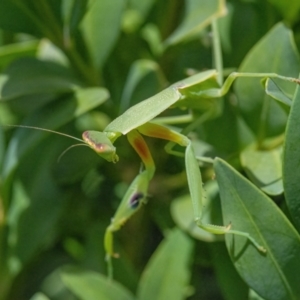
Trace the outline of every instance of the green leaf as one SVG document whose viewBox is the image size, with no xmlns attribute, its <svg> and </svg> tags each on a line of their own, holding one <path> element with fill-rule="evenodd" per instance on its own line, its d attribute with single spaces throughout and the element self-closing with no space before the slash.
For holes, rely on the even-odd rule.
<svg viewBox="0 0 300 300">
<path fill-rule="evenodd" d="M 226 235 L 226 244 L 231 258 L 236 268 L 247 284 L 261 296 L 267 299 L 297 299 L 300 292 L 300 288 L 298 278 L 294 275 L 300 273 L 300 262 L 298 255 L 300 248 L 300 237 L 295 229 L 286 217 L 280 210 L 275 203 L 236 171 L 221 159 L 216 159 L 214 165 L 220 190 L 224 224 L 232 223 L 232 229 L 248 233 L 261 245 L 266 248 L 267 252 L 266 254 L 261 253 L 247 238 L 230 234 Z"/>
<path fill-rule="evenodd" d="M 35 94 L 58 93 L 64 93 L 73 91 L 79 87 L 79 83 L 70 72 L 67 68 L 51 62 L 41 61 L 34 58 L 23 58 L 12 63 L 4 73 L 0 75 L 0 100 L 8 100 L 22 96 Z"/>
<path fill-rule="evenodd" d="M 136 0 L 129 0 L 128 3 L 128 9 L 126 10 L 125 11 L 123 15 L 122 26 L 123 31 L 127 33 L 131 33 L 137 31 L 141 24 L 143 24 L 147 16 L 155 1 L 153 0 L 146 0 L 142 1 Z"/>
<path fill-rule="evenodd" d="M 29 33 L 34 35 L 39 33 L 39 30 L 30 17 L 26 14 L 22 8 L 22 5 L 19 5 L 19 1 L 3 0 L 0 3 L 0 27 L 5 30 L 9 31 Z"/>
<path fill-rule="evenodd" d="M 34 115 L 30 117 L 29 122 L 25 123 L 28 125 L 55 130 L 66 124 L 73 119 L 95 108 L 100 105 L 108 99 L 109 95 L 107 90 L 103 88 L 88 88 L 86 89 L 78 89 L 74 94 L 74 95 L 64 101 L 58 101 L 55 105 L 51 104 L 51 110 L 45 107 Z M 28 130 L 19 128 L 11 139 L 7 152 L 4 165 L 2 170 L 3 180 L 7 180 L 12 174 L 18 163 L 26 153 L 40 142 L 46 136 L 43 132 L 35 130 L 29 132 Z"/>
<path fill-rule="evenodd" d="M 300 89 L 298 85 L 296 91 L 293 101 L 290 113 L 287 124 L 283 155 L 283 181 L 285 197 L 286 201 L 289 211 L 299 232 L 300 229 L 300 186 L 299 182 L 300 178 L 299 166 L 300 160 L 300 136 L 299 132 L 300 124 Z"/>
<path fill-rule="evenodd" d="M 216 99 L 214 104 L 220 105 L 219 111 L 223 112 L 214 119 L 207 122 L 203 124 L 207 138 L 206 137 L 206 142 L 210 143 L 214 148 L 223 153 L 231 153 L 238 152 L 241 148 L 241 144 L 248 143 L 251 136 L 250 132 L 247 127 L 241 119 L 237 117 L 237 115 L 228 101 L 221 99 Z M 222 128 L 222 130 L 219 129 Z"/>
<path fill-rule="evenodd" d="M 217 243 L 213 243 L 209 245 L 210 253 L 214 267 L 214 271 L 216 274 L 217 280 L 223 295 L 224 299 L 229 300 L 236 300 L 247 299 L 248 292 L 249 288 L 239 275 L 233 265 L 230 258 L 224 243 L 219 242 Z"/>
<path fill-rule="evenodd" d="M 272 79 L 268 78 L 266 81 L 265 88 L 266 93 L 274 99 L 288 106 L 291 106 L 292 102 L 292 99 L 283 92 L 280 88 Z"/>
<path fill-rule="evenodd" d="M 136 299 L 130 292 L 117 282 L 108 280 L 108 278 L 98 273 L 91 271 L 83 270 L 72 268 L 64 268 L 61 273 L 61 277 L 63 282 L 67 288 L 71 290 L 76 296 L 83 300 L 93 300 L 97 299 L 110 300 L 131 300 Z"/>
<path fill-rule="evenodd" d="M 138 60 L 133 63 L 130 69 L 126 80 L 121 99 L 120 107 L 120 111 L 123 112 L 135 101 L 132 100 L 134 91 L 135 91 L 142 80 L 148 75 L 152 73 L 157 76 L 159 81 L 159 75 L 160 69 L 157 63 L 153 61 L 144 59 L 142 60 Z M 142 91 L 145 92 L 146 88 L 143 88 Z M 150 84 L 147 82 L 147 86 Z"/>
<path fill-rule="evenodd" d="M 57 185 L 52 174 L 52 166 L 61 150 L 60 143 L 52 143 L 49 145 L 45 144 L 33 150 L 24 162 L 20 166 L 20 170 L 15 178 L 22 179 L 22 185 L 16 183 L 12 187 L 12 201 L 10 204 L 8 212 L 9 221 L 8 236 L 9 251 L 10 256 L 9 265 L 11 273 L 16 274 L 39 252 L 51 244 L 56 237 L 57 233 L 57 224 L 66 200 L 69 195 L 64 195 L 61 190 Z"/>
<path fill-rule="evenodd" d="M 36 41 L 28 41 L 26 42 L 16 43 L 3 46 L 0 47 L 0 67 L 1 69 L 7 66 L 13 61 L 24 56 L 33 56 L 36 54 L 39 43 Z"/>
<path fill-rule="evenodd" d="M 88 10 L 82 21 L 81 26 L 87 44 L 94 63 L 98 68 L 102 68 L 103 65 L 108 56 L 117 40 L 120 33 L 121 21 L 121 17 L 126 1 L 124 0 L 119 1 L 103 0 L 100 1 L 90 0 L 88 6 Z"/>
<path fill-rule="evenodd" d="M 16 180 L 12 188 L 12 197 L 10 206 L 7 214 L 8 236 L 8 245 L 11 249 L 16 247 L 18 240 L 18 226 L 19 220 L 21 215 L 24 211 L 30 204 L 30 200 L 28 195 L 24 187 L 21 182 Z M 18 269 L 12 269 L 14 268 L 18 268 L 18 266 L 11 266 L 10 271 L 12 273 L 17 273 Z"/>
<path fill-rule="evenodd" d="M 265 300 L 265 299 L 259 296 L 254 290 L 250 289 L 249 291 L 248 300 Z"/>
<path fill-rule="evenodd" d="M 164 50 L 164 46 L 161 39 L 161 34 L 158 27 L 156 25 L 152 24 L 148 24 L 142 28 L 142 35 L 145 40 L 148 44 L 150 48 L 153 55 L 157 57 L 161 56 Z"/>
<path fill-rule="evenodd" d="M 159 300 L 168 299 L 176 300 L 177 299 L 185 299 L 187 295 L 187 287 L 191 275 L 188 268 L 192 250 L 192 241 L 188 238 L 178 229 L 173 229 L 168 235 L 164 241 L 159 246 L 151 258 L 143 272 L 138 288 L 137 295 L 139 300 L 152 300 L 155 292 L 155 299 Z"/>
<path fill-rule="evenodd" d="M 5 141 L 3 127 L 0 126 L 0 169 L 2 169 L 3 162 L 4 158 L 5 150 Z"/>
<path fill-rule="evenodd" d="M 45 294 L 38 292 L 39 293 L 35 293 L 30 299 L 31 300 L 50 300 L 50 298 L 48 298 Z"/>
<path fill-rule="evenodd" d="M 278 195 L 283 192 L 282 173 L 282 165 L 281 161 L 282 149 L 281 147 L 267 151 L 257 150 L 252 146 L 251 146 L 242 151 L 240 155 L 241 163 L 243 167 L 251 181 L 264 191 L 266 193 L 270 195 Z"/>
<path fill-rule="evenodd" d="M 85 13 L 86 13 L 86 9 L 88 1 L 88 0 L 68 0 L 62 2 L 62 11 L 64 23 L 65 30 L 69 30 L 69 34 L 74 32 L 77 28 Z"/>
<path fill-rule="evenodd" d="M 153 2 L 154 4 L 155 0 L 146 0 L 142 1 L 136 0 L 129 0 L 129 5 L 131 9 L 138 11 L 141 15 L 145 17 L 146 16 L 153 5 Z"/>
<path fill-rule="evenodd" d="M 291 30 L 287 28 L 280 22 L 268 32 L 250 51 L 239 68 L 239 72 L 273 72 L 285 76 L 298 78 L 299 68 L 300 70 L 299 58 Z M 265 127 L 267 131 L 267 135 L 276 135 L 282 133 L 286 123 L 287 115 L 280 105 L 267 96 L 259 83 L 259 79 L 251 78 L 237 79 L 235 86 L 236 93 L 239 101 L 239 106 L 243 116 L 250 127 L 254 132 L 258 133 Z M 273 80 L 286 95 L 293 95 L 296 85 L 292 83 L 278 80 Z M 268 110 L 262 113 L 264 105 Z"/>
<path fill-rule="evenodd" d="M 285 19 L 289 21 L 294 22 L 296 21 L 299 14 L 300 6 L 300 2 L 297 0 L 290 0 L 288 4 L 288 6 L 285 0 L 267 0 L 275 6 Z"/>
<path fill-rule="evenodd" d="M 167 46 L 175 44 L 192 37 L 198 34 L 207 26 L 211 23 L 213 19 L 220 17 L 226 14 L 226 8 L 224 0 L 186 0 L 186 10 L 184 18 L 182 23 L 171 35 L 165 42 Z"/>
</svg>

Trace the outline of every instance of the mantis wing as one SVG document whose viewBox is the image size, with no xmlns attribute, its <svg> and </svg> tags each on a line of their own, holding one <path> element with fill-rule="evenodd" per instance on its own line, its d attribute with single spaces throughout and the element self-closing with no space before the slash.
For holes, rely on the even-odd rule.
<svg viewBox="0 0 300 300">
<path fill-rule="evenodd" d="M 182 94 L 178 91 L 181 89 L 191 87 L 205 81 L 210 78 L 215 77 L 217 73 L 216 70 L 207 70 L 209 71 L 202 72 L 185 79 L 174 84 L 157 94 L 133 106 L 126 111 L 107 126 L 104 130 L 106 132 L 110 132 L 117 133 L 125 135 L 132 130 L 146 123 L 154 118 L 168 108 L 173 105 L 178 101 L 182 99 Z"/>
</svg>

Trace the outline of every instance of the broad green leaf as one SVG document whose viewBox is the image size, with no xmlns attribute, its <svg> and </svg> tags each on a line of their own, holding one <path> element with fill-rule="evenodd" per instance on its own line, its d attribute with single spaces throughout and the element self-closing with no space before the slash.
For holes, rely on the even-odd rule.
<svg viewBox="0 0 300 300">
<path fill-rule="evenodd" d="M 266 81 L 265 88 L 266 93 L 273 98 L 278 101 L 288 106 L 291 106 L 292 102 L 292 95 L 291 97 L 286 95 L 280 88 L 272 79 L 268 78 Z"/>
<path fill-rule="evenodd" d="M 124 287 L 117 282 L 109 280 L 108 278 L 99 273 L 93 272 L 94 271 L 81 270 L 73 268 L 64 268 L 61 273 L 61 277 L 63 282 L 67 288 L 71 290 L 76 296 L 83 300 L 93 300 L 97 299 L 106 300 L 132 300 L 136 298 Z"/>
<path fill-rule="evenodd" d="M 12 63 L 0 77 L 0 100 L 7 100 L 22 96 L 36 94 L 59 93 L 64 93 L 73 91 L 79 87 L 79 83 L 70 72 L 68 69 L 52 62 L 41 61 L 34 58 L 23 58 Z"/>
<path fill-rule="evenodd" d="M 177 90 L 180 88 L 183 92 L 191 86 L 196 86 L 200 84 L 208 79 L 215 78 L 216 74 L 216 70 L 207 70 L 209 71 L 202 72 L 178 82 L 174 84 L 155 95 L 137 104 L 130 108 L 108 125 L 105 129 L 105 131 L 110 132 L 125 134 L 151 120 L 157 116 L 172 105 L 176 103 L 181 97 L 181 93 Z"/>
<path fill-rule="evenodd" d="M 46 107 L 39 111 L 29 119 L 26 125 L 36 126 L 38 127 L 55 130 L 72 120 L 100 105 L 108 99 L 109 95 L 106 89 L 102 88 L 89 88 L 85 89 L 78 89 L 74 94 L 74 95 L 64 101 L 57 102 L 55 105 L 51 104 L 51 111 Z M 29 130 L 19 128 L 16 133 L 12 138 L 9 145 L 5 159 L 5 163 L 2 170 L 3 180 L 8 179 L 17 166 L 18 163 L 26 153 L 41 141 L 46 136 L 45 133 L 38 131 L 27 131 Z"/>
<path fill-rule="evenodd" d="M 211 243 L 209 246 L 210 253 L 212 258 L 212 262 L 214 267 L 214 271 L 216 275 L 224 299 L 229 300 L 236 300 L 247 299 L 247 296 L 249 288 L 239 275 L 236 270 L 232 263 L 224 243 L 219 242 L 217 243 Z"/>
<path fill-rule="evenodd" d="M 192 37 L 200 32 L 207 26 L 211 23 L 213 19 L 226 15 L 226 6 L 224 0 L 186 0 L 186 10 L 184 18 L 182 23 L 171 35 L 165 42 L 166 45 L 172 45 Z"/>
<path fill-rule="evenodd" d="M 248 300 L 265 300 L 265 299 L 259 296 L 254 290 L 250 289 L 249 292 Z"/>
<path fill-rule="evenodd" d="M 285 19 L 289 21 L 294 22 L 296 21 L 299 14 L 300 6 L 300 2 L 297 0 L 290 0 L 287 6 L 286 3 L 287 5 L 286 1 L 282 0 L 267 0 L 275 6 Z"/>
<path fill-rule="evenodd" d="M 9 101 L 2 101 L 1 104 L 5 104 L 16 114 L 18 114 L 18 116 L 26 118 L 27 116 L 31 114 L 52 102 L 56 101 L 59 95 L 50 93 L 51 94 L 40 94 L 26 95 L 22 96 L 12 99 Z M 7 121 L 9 122 L 4 123 L 3 121 L 3 124 L 16 124 L 10 120 Z"/>
<path fill-rule="evenodd" d="M 99 1 L 95 0 L 90 0 L 88 4 L 88 8 L 87 12 L 82 21 L 81 26 L 87 45 L 95 65 L 100 69 L 104 65 L 105 61 L 112 49 L 117 40 L 120 33 L 121 22 L 121 18 L 122 14 L 126 1 L 123 0 L 119 1 L 103 0 Z"/>
<path fill-rule="evenodd" d="M 250 51 L 239 68 L 239 72 L 273 72 L 285 76 L 298 78 L 299 68 L 300 68 L 298 52 L 294 42 L 292 32 L 281 23 L 279 23 L 268 32 Z M 276 135 L 283 132 L 287 118 L 287 115 L 280 105 L 266 95 L 260 84 L 260 80 L 253 78 L 243 78 L 237 80 L 235 87 L 236 93 L 239 101 L 239 105 L 241 112 L 247 123 L 253 131 L 257 133 L 265 127 L 267 131 L 267 135 Z M 296 85 L 292 83 L 273 79 L 277 86 L 287 95 L 293 95 Z M 264 106 L 269 110 L 262 112 Z"/>
<path fill-rule="evenodd" d="M 97 194 L 99 192 L 99 188 L 103 179 L 101 175 L 95 172 L 95 168 L 105 161 L 99 159 L 98 155 L 88 155 L 91 154 L 95 154 L 89 152 L 89 148 L 85 147 L 77 147 L 77 149 L 73 151 L 69 151 L 66 155 L 62 156 L 58 163 L 52 166 L 52 171 L 55 176 L 57 183 L 64 185 L 79 183 L 81 183 L 88 172 L 94 171 L 96 174 L 89 180 L 89 184 L 95 188 Z M 66 149 L 74 143 L 69 139 L 66 143 Z M 54 138 L 53 137 L 48 137 L 47 141 L 52 141 L 50 140 Z M 58 158 L 61 153 L 58 153 L 57 160 Z M 61 139 L 58 140 L 62 143 Z"/>
<path fill-rule="evenodd" d="M 3 127 L 0 126 L 0 169 L 2 169 L 3 162 L 5 151 L 5 141 Z"/>
<path fill-rule="evenodd" d="M 100 272 L 106 274 L 107 270 L 107 266 L 104 262 L 105 254 L 105 250 L 103 246 L 103 239 L 107 225 L 109 220 L 105 217 L 101 218 L 98 217 L 96 222 L 85 231 L 85 241 L 84 254 L 82 264 L 87 267 Z M 126 247 L 125 243 L 119 244 L 117 240 L 115 240 L 115 245 L 118 250 L 121 259 L 114 260 L 113 265 L 113 272 L 114 280 L 117 281 L 132 291 L 135 291 L 140 277 L 140 273 L 138 271 L 135 267 L 131 256 L 129 256 L 123 248 L 127 248 Z M 99 200 L 99 189 L 95 196 L 96 201 Z M 134 239 L 140 239 L 140 235 L 134 235 Z M 129 244 L 130 249 L 134 248 L 133 245 Z M 130 243 L 127 239 L 126 244 Z M 106 214 L 107 218 L 109 216 Z M 126 234 L 125 229 L 124 233 Z M 96 170 L 94 173 L 96 174 Z"/>
<path fill-rule="evenodd" d="M 136 0 L 129 0 L 129 7 L 134 10 L 138 11 L 143 17 L 145 17 L 153 5 L 155 1 L 156 0 L 146 0 L 142 1 Z"/>
<path fill-rule="evenodd" d="M 241 163 L 250 180 L 260 188 L 266 193 L 270 195 L 278 195 L 283 192 L 282 173 L 282 162 L 281 164 L 282 147 L 270 150 L 257 150 L 252 146 L 251 146 L 242 151 L 240 155 Z"/>
<path fill-rule="evenodd" d="M 123 14 L 122 19 L 122 31 L 127 34 L 131 34 L 138 30 L 141 25 L 143 22 L 143 16 L 136 10 L 130 9 L 126 9 Z"/>
<path fill-rule="evenodd" d="M 125 110 L 129 108 L 130 104 L 133 103 L 132 98 L 134 92 L 139 84 L 145 77 L 151 73 L 155 73 L 155 74 L 158 78 L 160 74 L 159 75 L 160 70 L 158 64 L 153 61 L 149 60 L 136 60 L 132 65 L 129 71 L 129 73 L 126 80 L 121 99 L 120 108 L 121 114 Z M 143 89 L 144 93 L 146 89 Z M 149 82 L 146 83 L 149 84 Z"/>
<path fill-rule="evenodd" d="M 21 215 L 24 211 L 30 204 L 30 200 L 28 195 L 24 187 L 21 182 L 16 180 L 12 188 L 12 197 L 10 206 L 7 215 L 7 222 L 8 228 L 7 243 L 10 249 L 15 248 L 18 242 L 18 227 L 19 219 Z M 9 269 L 12 274 L 15 274 L 20 271 L 21 264 L 18 257 L 14 259 L 14 264 L 10 263 Z"/>
<path fill-rule="evenodd" d="M 225 224 L 232 223 L 232 230 L 236 230 L 248 233 L 261 245 L 266 248 L 267 252 L 263 254 L 246 238 L 241 236 L 229 234 L 225 237 L 227 247 L 231 258 L 236 268 L 246 283 L 262 297 L 268 299 L 297 299 L 300 292 L 300 288 L 298 278 L 294 275 L 300 273 L 300 261 L 298 256 L 300 249 L 300 238 L 296 230 L 286 217 L 280 210 L 277 205 L 257 188 L 221 159 L 216 159 L 214 165 L 219 186 L 222 206 L 223 219 Z"/>
<path fill-rule="evenodd" d="M 203 124 L 207 138 L 206 137 L 206 141 L 219 151 L 223 153 L 233 153 L 239 151 L 240 144 L 244 143 L 244 138 L 248 142 L 249 135 L 244 125 L 238 118 L 230 103 L 228 103 L 227 99 L 215 99 L 215 104 L 219 105 L 219 114 L 213 120 L 209 120 Z M 214 107 L 211 105 L 212 109 Z"/>
<path fill-rule="evenodd" d="M 192 202 L 190 194 L 186 194 L 188 195 L 181 196 L 173 200 L 171 206 L 171 213 L 174 220 L 178 227 L 187 232 L 193 237 L 200 240 L 207 242 L 212 242 L 224 239 L 222 235 L 215 235 L 204 230 L 198 227 L 195 222 Z M 204 185 L 204 189 L 206 194 L 206 198 L 203 198 L 203 207 L 205 208 L 202 215 L 201 220 L 204 224 L 217 224 L 222 225 L 222 219 L 220 207 L 220 203 L 218 197 L 218 189 L 217 185 L 215 181 L 210 181 Z"/>
<path fill-rule="evenodd" d="M 0 67 L 1 69 L 5 67 L 11 63 L 13 61 L 24 56 L 34 56 L 37 51 L 38 46 L 38 42 L 36 41 L 26 41 L 28 42 L 16 43 L 7 45 L 0 47 Z"/>
<path fill-rule="evenodd" d="M 52 171 L 59 155 L 65 147 L 67 140 L 63 140 L 63 144 L 59 141 L 55 141 L 50 143 L 46 142 L 31 150 L 24 160 L 20 162 L 18 171 L 14 177 L 15 181 L 11 188 L 11 194 L 8 211 L 8 257 L 7 262 L 9 267 L 10 273 L 15 275 L 32 259 L 51 244 L 57 237 L 58 222 L 61 216 L 66 202 L 70 196 L 68 193 L 64 194 L 62 190 L 57 186 L 56 178 Z"/>
<path fill-rule="evenodd" d="M 153 55 L 157 57 L 161 56 L 164 50 L 164 46 L 162 43 L 161 33 L 160 33 L 159 29 L 156 25 L 152 24 L 148 24 L 142 28 L 142 35 L 145 40 L 148 44 L 150 48 Z"/>
<path fill-rule="evenodd" d="M 20 167 L 20 171 L 15 178 L 22 178 L 22 186 L 16 185 L 12 185 L 12 201 L 9 207 L 9 253 L 10 257 L 9 262 L 8 260 L 11 273 L 16 274 L 34 257 L 42 250 L 52 244 L 57 234 L 57 224 L 67 198 L 57 186 L 52 175 L 51 169 L 61 150 L 60 143 L 51 143 L 50 145 L 46 144 L 34 149 Z"/>
<path fill-rule="evenodd" d="M 168 234 L 166 238 L 159 246 L 148 263 L 142 275 L 138 288 L 137 295 L 139 300 L 152 300 L 154 295 L 157 300 L 171 299 L 175 300 L 184 299 L 187 297 L 187 289 L 190 279 L 189 262 L 191 257 L 193 245 L 191 240 L 184 235 L 180 230 L 174 229 Z"/>
<path fill-rule="evenodd" d="M 50 300 L 50 298 L 49 298 L 44 294 L 39 292 L 35 294 L 29 299 L 32 300 Z"/>
<path fill-rule="evenodd" d="M 24 10 L 24 5 L 22 5 L 22 1 L 1 0 L 0 3 L 0 28 L 9 31 L 20 32 L 32 34 L 38 34 L 39 30 L 36 25 L 33 21 Z M 29 4 L 25 4 L 25 6 Z"/>
<path fill-rule="evenodd" d="M 86 11 L 88 0 L 79 0 L 81 1 L 75 0 L 68 0 L 62 2 L 62 11 L 64 26 L 64 30 L 68 32 L 69 36 L 70 35 L 76 30 Z"/>
<path fill-rule="evenodd" d="M 51 41 L 47 40 L 41 40 L 39 44 L 39 45 L 36 57 L 38 59 L 42 61 L 46 61 L 54 63 L 67 68 L 71 65 L 67 57 L 61 49 L 54 45 Z"/>
<path fill-rule="evenodd" d="M 285 197 L 286 201 L 289 211 L 299 232 L 300 229 L 300 186 L 299 182 L 300 178 L 300 171 L 299 167 L 300 157 L 300 136 L 299 132 L 300 124 L 300 89 L 298 85 L 293 101 L 289 117 L 287 124 L 283 155 L 283 181 Z"/>
<path fill-rule="evenodd" d="M 136 0 L 129 0 L 128 3 L 128 9 L 124 11 L 122 23 L 122 28 L 124 32 L 129 33 L 135 32 L 140 26 L 140 25 L 144 23 L 145 19 L 153 5 L 155 1 L 153 0 L 146 0 L 142 1 Z"/>
</svg>

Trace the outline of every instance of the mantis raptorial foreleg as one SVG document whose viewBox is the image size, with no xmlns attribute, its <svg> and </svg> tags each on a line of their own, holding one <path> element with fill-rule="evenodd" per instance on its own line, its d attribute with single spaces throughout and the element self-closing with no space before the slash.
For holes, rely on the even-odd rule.
<svg viewBox="0 0 300 300">
<path fill-rule="evenodd" d="M 114 252 L 113 247 L 113 232 L 118 231 L 122 226 L 131 216 L 137 212 L 146 201 L 147 194 L 149 181 L 149 174 L 147 170 L 144 170 L 137 176 L 131 184 L 124 196 L 114 216 L 111 220 L 111 224 L 107 228 L 105 233 L 104 242 L 104 246 L 106 253 L 106 259 L 108 263 L 109 269 L 109 277 L 112 278 L 112 274 L 111 257 L 118 257 L 118 254 Z"/>
<path fill-rule="evenodd" d="M 127 136 L 128 141 L 135 150 L 140 157 L 144 165 L 148 175 L 149 182 L 152 178 L 155 172 L 155 165 L 152 156 L 148 147 L 145 141 L 141 135 L 137 130 L 132 130 L 134 131 L 129 132 Z"/>
<path fill-rule="evenodd" d="M 122 226 L 131 216 L 137 212 L 146 201 L 147 194 L 148 188 L 149 183 L 153 176 L 155 171 L 155 165 L 152 157 L 148 147 L 145 141 L 136 129 L 127 134 L 127 137 L 129 142 L 136 151 L 140 157 L 146 170 L 141 171 L 134 180 L 131 184 L 124 196 L 114 216 L 111 220 L 111 224 L 107 227 L 104 240 L 104 245 L 107 256 L 106 258 L 108 262 L 109 270 L 109 277 L 112 277 L 112 273 L 111 258 L 119 255 L 115 253 L 113 249 L 113 232 L 118 231 Z"/>
</svg>

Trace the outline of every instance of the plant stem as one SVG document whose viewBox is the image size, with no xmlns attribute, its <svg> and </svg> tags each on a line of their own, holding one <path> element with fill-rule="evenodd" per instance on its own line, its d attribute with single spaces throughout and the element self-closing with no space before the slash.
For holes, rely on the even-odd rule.
<svg viewBox="0 0 300 300">
<path fill-rule="evenodd" d="M 215 67 L 218 73 L 217 77 L 217 81 L 221 87 L 223 83 L 223 63 L 221 46 L 218 27 L 217 20 L 215 17 L 212 22 L 212 29 L 213 39 L 212 37 L 213 45 L 213 51 L 214 61 Z"/>
</svg>

